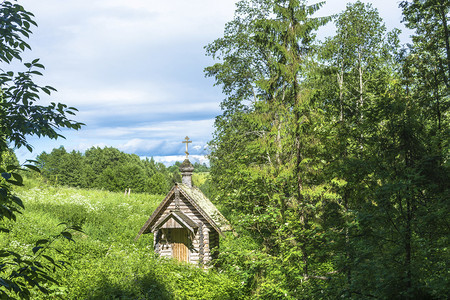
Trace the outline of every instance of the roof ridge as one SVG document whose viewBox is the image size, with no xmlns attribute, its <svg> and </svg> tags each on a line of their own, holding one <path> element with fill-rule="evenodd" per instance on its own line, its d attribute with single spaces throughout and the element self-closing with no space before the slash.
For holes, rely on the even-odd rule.
<svg viewBox="0 0 450 300">
<path fill-rule="evenodd" d="M 136 240 L 143 234 L 148 232 L 149 226 L 158 220 L 156 218 L 171 199 L 178 189 L 184 196 L 200 213 L 213 227 L 220 235 L 223 235 L 222 231 L 227 231 L 232 230 L 231 224 L 229 222 L 221 213 L 213 203 L 206 196 L 199 188 L 194 186 L 190 187 L 188 185 L 181 183 L 176 183 L 169 192 L 164 199 L 155 210 L 141 229 L 135 239 Z"/>
</svg>

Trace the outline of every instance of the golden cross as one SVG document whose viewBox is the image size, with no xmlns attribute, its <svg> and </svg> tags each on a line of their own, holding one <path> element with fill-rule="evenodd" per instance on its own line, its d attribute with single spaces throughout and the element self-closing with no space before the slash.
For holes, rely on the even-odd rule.
<svg viewBox="0 0 450 300">
<path fill-rule="evenodd" d="M 186 149 L 185 153 L 186 155 L 186 159 L 187 159 L 189 154 L 188 149 L 188 144 L 193 142 L 191 141 L 189 141 L 189 137 L 187 136 L 186 135 L 185 139 L 186 140 L 181 142 L 186 144 Z"/>
</svg>

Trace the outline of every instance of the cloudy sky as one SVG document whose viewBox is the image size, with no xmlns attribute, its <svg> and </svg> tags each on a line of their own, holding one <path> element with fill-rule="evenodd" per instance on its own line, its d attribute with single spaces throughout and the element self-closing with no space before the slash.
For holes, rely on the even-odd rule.
<svg viewBox="0 0 450 300">
<path fill-rule="evenodd" d="M 204 46 L 222 36 L 225 23 L 233 18 L 236 0 L 126 0 L 20 0 L 19 3 L 34 14 L 38 25 L 29 41 L 33 51 L 26 54 L 26 60 L 40 58 L 46 69 L 38 82 L 55 87 L 58 91 L 50 99 L 43 97 L 41 105 L 51 101 L 64 103 L 79 109 L 76 120 L 87 124 L 80 131 L 62 131 L 66 139 L 56 140 L 29 138 L 34 148 L 33 154 L 19 148 L 16 153 L 20 160 L 31 159 L 44 151 L 48 152 L 62 145 L 68 150 L 83 151 L 93 146 L 113 146 L 127 153 L 134 153 L 140 156 L 151 156 L 166 163 L 181 160 L 185 149 L 181 141 L 188 135 L 193 142 L 189 151 L 197 160 L 207 153 L 206 144 L 212 137 L 214 118 L 221 113 L 219 104 L 224 97 L 219 87 L 214 87 L 213 79 L 204 77 L 203 69 L 214 62 L 205 55 Z M 396 0 L 373 0 L 371 4 L 378 9 L 389 30 L 395 27 L 404 29 L 401 21 L 401 11 Z M 346 0 L 329 0 L 318 14 L 325 15 L 339 13 L 345 9 Z M 334 28 L 331 24 L 318 33 L 321 37 L 333 34 Z"/>
</svg>

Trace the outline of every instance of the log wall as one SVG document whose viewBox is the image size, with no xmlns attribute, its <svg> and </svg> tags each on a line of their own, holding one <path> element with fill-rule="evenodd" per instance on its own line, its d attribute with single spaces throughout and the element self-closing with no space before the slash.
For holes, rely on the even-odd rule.
<svg viewBox="0 0 450 300">
<path fill-rule="evenodd" d="M 178 203 L 178 209 L 197 224 L 198 228 L 194 236 L 190 232 L 189 257 L 189 262 L 202 265 L 207 264 L 211 261 L 212 257 L 211 253 L 211 249 L 218 246 L 218 241 L 219 235 L 215 230 L 203 217 L 187 199 L 186 200 L 181 194 Z M 170 228 L 184 228 L 174 220 L 170 219 L 163 225 L 159 231 L 154 234 L 155 238 L 154 237 L 155 252 L 164 257 L 173 257 L 173 248 L 171 242 L 171 233 Z M 172 198 L 167 205 L 156 218 L 155 223 L 164 218 L 173 210 L 177 209 L 175 198 Z"/>
</svg>

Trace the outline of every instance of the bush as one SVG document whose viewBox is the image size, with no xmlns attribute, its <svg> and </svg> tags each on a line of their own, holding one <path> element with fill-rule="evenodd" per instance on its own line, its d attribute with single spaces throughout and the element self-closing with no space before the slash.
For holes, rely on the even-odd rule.
<svg viewBox="0 0 450 300">
<path fill-rule="evenodd" d="M 30 189 L 19 188 L 18 192 L 27 207 L 23 215 L 12 229 L 9 236 L 0 233 L 0 247 L 22 247 L 52 233 L 52 226 L 68 218 L 83 224 L 83 233 L 74 233 L 75 242 L 70 245 L 57 241 L 54 246 L 61 252 L 55 252 L 54 260 L 68 260 L 71 264 L 70 268 L 57 270 L 55 275 L 60 283 L 59 286 L 49 283 L 44 286 L 50 291 L 49 297 L 67 299 L 240 299 L 240 284 L 229 276 L 214 269 L 204 270 L 194 266 L 177 262 L 169 259 L 160 259 L 153 252 L 152 235 L 143 235 L 136 242 L 134 239 L 140 229 L 162 200 L 163 196 L 144 194 L 135 194 L 127 195 L 105 191 L 58 187 L 39 184 L 34 180 L 26 184 L 34 187 Z M 33 290 L 32 299 L 45 299 L 43 295 Z"/>
</svg>

